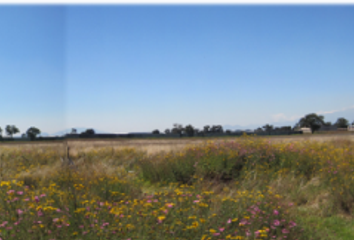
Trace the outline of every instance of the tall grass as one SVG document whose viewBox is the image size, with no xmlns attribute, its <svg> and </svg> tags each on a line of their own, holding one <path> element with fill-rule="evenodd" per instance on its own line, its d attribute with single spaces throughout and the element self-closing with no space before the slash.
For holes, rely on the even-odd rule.
<svg viewBox="0 0 354 240">
<path fill-rule="evenodd" d="M 354 197 L 353 186 L 354 154 L 353 141 L 340 141 L 320 143 L 316 142 L 276 143 L 251 137 L 243 137 L 240 141 L 210 142 L 199 145 L 189 146 L 179 151 L 151 154 L 133 149 L 123 149 L 105 148 L 78 152 L 70 158 L 76 163 L 74 168 L 62 165 L 60 158 L 65 155 L 64 148 L 46 148 L 27 150 L 3 150 L 0 154 L 0 239 L 312 239 L 334 239 L 331 232 L 319 231 L 319 227 L 328 224 L 346 215 L 349 219 L 353 211 Z M 342 233 L 343 239 L 349 239 L 352 233 L 342 230 L 338 234 Z M 328 219 L 317 226 L 312 219 Z M 348 224 L 333 224 L 337 227 L 347 228 Z M 336 235 L 338 240 L 342 236 Z"/>
</svg>

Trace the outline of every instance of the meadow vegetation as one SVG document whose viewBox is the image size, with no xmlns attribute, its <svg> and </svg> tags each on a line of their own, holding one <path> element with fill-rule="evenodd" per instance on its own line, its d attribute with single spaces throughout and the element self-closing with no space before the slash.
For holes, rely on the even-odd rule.
<svg viewBox="0 0 354 240">
<path fill-rule="evenodd" d="M 150 153 L 141 149 L 108 147 L 86 150 L 78 150 L 70 156 L 75 165 L 63 164 L 60 159 L 66 155 L 64 147 L 18 148 L 0 148 L 0 239 L 7 239 L 162 239 L 199 239 L 205 240 L 250 239 L 354 239 L 354 235 L 352 215 L 354 210 L 354 142 L 349 140 L 278 142 L 271 141 L 267 138 L 258 138 L 245 136 L 235 141 L 212 141 L 179 147 L 177 151 L 157 151 Z"/>
</svg>

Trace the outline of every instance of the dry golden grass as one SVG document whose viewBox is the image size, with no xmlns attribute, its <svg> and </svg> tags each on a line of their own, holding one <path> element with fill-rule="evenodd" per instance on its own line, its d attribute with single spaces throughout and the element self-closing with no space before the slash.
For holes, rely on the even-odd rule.
<svg viewBox="0 0 354 240">
<path fill-rule="evenodd" d="M 226 137 L 224 138 L 193 138 L 171 139 L 122 139 L 112 140 L 108 139 L 96 140 L 68 140 L 67 142 L 71 149 L 69 153 L 74 154 L 78 152 L 87 151 L 94 149 L 105 148 L 109 147 L 114 149 L 133 148 L 147 152 L 148 154 L 152 154 L 160 152 L 181 151 L 185 146 L 193 144 L 201 144 L 210 140 L 218 142 L 219 141 L 238 141 L 240 137 Z M 282 136 L 259 136 L 259 138 L 265 138 L 272 142 L 282 142 L 305 141 L 307 140 L 324 142 L 328 141 L 347 140 L 354 141 L 354 133 L 343 133 L 341 134 L 325 134 Z M 14 148 L 29 149 L 47 147 L 54 147 L 65 149 L 66 142 L 57 142 L 47 142 L 19 143 L 15 142 L 5 143 L 0 143 L 0 150 L 8 148 Z"/>
</svg>

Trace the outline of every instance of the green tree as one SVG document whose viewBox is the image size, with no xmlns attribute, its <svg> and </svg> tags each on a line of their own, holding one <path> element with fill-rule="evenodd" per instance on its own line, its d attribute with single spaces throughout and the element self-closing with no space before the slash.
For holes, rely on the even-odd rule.
<svg viewBox="0 0 354 240">
<path fill-rule="evenodd" d="M 171 134 L 171 133 L 170 129 L 166 129 L 164 132 L 166 133 L 164 134 Z"/>
<path fill-rule="evenodd" d="M 210 130 L 210 132 L 217 133 L 223 133 L 223 129 L 221 125 L 213 125 Z"/>
<path fill-rule="evenodd" d="M 7 135 L 13 137 L 14 134 L 19 133 L 19 129 L 14 125 L 7 125 L 5 129 Z"/>
<path fill-rule="evenodd" d="M 209 124 L 208 126 L 207 124 L 206 127 L 205 125 L 203 129 L 204 133 L 208 133 L 210 128 Z"/>
<path fill-rule="evenodd" d="M 157 129 L 156 129 L 152 131 L 152 134 L 160 134 L 159 130 Z"/>
<path fill-rule="evenodd" d="M 0 126 L 0 138 L 2 138 L 2 128 Z"/>
<path fill-rule="evenodd" d="M 185 131 L 187 135 L 191 137 L 192 136 L 194 136 L 194 131 L 195 131 L 193 126 L 190 124 L 188 125 L 184 128 L 184 132 Z"/>
<path fill-rule="evenodd" d="M 332 124 L 329 120 L 328 122 L 325 122 L 324 125 L 330 127 L 328 126 L 332 126 Z"/>
<path fill-rule="evenodd" d="M 174 126 L 171 131 L 173 134 L 182 134 L 182 133 L 184 130 L 183 125 L 179 124 L 175 124 L 172 126 Z"/>
<path fill-rule="evenodd" d="M 262 127 L 264 130 L 265 131 L 269 133 L 274 129 L 274 126 L 269 124 L 267 124 Z"/>
<path fill-rule="evenodd" d="M 30 127 L 26 132 L 26 135 L 32 140 L 34 140 L 38 134 L 42 133 L 41 132 L 38 128 L 34 127 Z"/>
<path fill-rule="evenodd" d="M 338 128 L 347 128 L 349 124 L 349 121 L 347 119 L 343 118 L 338 118 L 335 124 Z"/>
<path fill-rule="evenodd" d="M 71 134 L 77 134 L 77 129 L 73 128 L 72 127 Z"/>
<path fill-rule="evenodd" d="M 310 113 L 312 114 L 307 114 L 307 115 L 300 119 L 298 125 L 301 127 L 306 127 L 311 128 L 312 133 L 313 133 L 318 130 L 321 126 L 325 124 L 324 120 L 324 116 L 315 114 L 316 113 Z"/>
<path fill-rule="evenodd" d="M 87 129 L 86 131 L 81 133 L 81 135 L 94 135 L 95 133 L 94 129 Z"/>
</svg>

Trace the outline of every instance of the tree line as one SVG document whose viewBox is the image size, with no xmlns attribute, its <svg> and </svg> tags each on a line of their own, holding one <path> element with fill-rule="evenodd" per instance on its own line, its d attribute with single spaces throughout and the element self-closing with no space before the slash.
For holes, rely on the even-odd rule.
<svg viewBox="0 0 354 240">
<path fill-rule="evenodd" d="M 324 120 L 324 116 L 315 114 L 316 113 L 312 113 L 306 115 L 297 122 L 294 127 L 288 126 L 274 127 L 273 125 L 267 124 L 254 130 L 255 133 L 260 132 L 272 132 L 276 131 L 277 132 L 290 131 L 295 130 L 301 128 L 310 128 L 313 133 L 318 130 L 323 126 L 328 127 L 347 128 L 349 125 L 349 121 L 342 117 L 338 118 L 336 122 L 333 125 L 330 121 L 326 122 Z M 164 134 L 177 134 L 181 135 L 183 134 L 189 136 L 193 136 L 197 135 L 201 133 L 224 133 L 228 134 L 233 132 L 230 130 L 224 130 L 221 125 L 206 125 L 201 129 L 196 128 L 189 124 L 184 127 L 182 124 L 174 124 L 173 128 L 164 130 Z M 159 134 L 161 133 L 158 129 L 152 130 L 152 134 Z M 354 120 L 351 124 L 354 125 Z"/>
<path fill-rule="evenodd" d="M 41 132 L 38 128 L 34 127 L 29 127 L 31 128 L 27 129 L 26 133 L 23 133 L 22 136 L 23 138 L 27 137 L 31 139 L 32 140 L 34 140 Z M 18 133 L 21 131 L 14 125 L 7 125 L 5 128 L 6 135 L 10 136 L 9 137 L 13 138 L 13 135 Z M 1 127 L 0 128 L 0 138 L 2 138 L 2 133 L 3 131 Z"/>
</svg>

